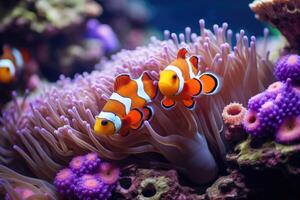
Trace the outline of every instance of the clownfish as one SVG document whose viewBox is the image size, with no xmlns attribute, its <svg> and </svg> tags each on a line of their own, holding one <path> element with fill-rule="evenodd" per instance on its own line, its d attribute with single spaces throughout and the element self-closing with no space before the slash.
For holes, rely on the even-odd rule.
<svg viewBox="0 0 300 200">
<path fill-rule="evenodd" d="M 17 72 L 23 68 L 25 63 L 29 62 L 29 56 L 28 52 L 24 49 L 20 50 L 16 48 L 11 48 L 7 46 L 4 46 L 2 55 L 0 58 L 0 83 L 4 84 L 8 84 L 16 80 Z"/>
<path fill-rule="evenodd" d="M 198 67 L 198 59 L 196 56 L 186 57 L 187 51 L 184 47 L 178 51 L 177 58 L 169 65 L 162 71 L 160 72 L 158 86 L 159 90 L 164 96 L 161 102 L 162 106 L 166 109 L 169 109 L 175 106 L 176 102 L 179 101 L 185 106 L 190 109 L 194 109 L 195 105 L 194 97 L 197 97 L 201 94 L 209 95 L 217 92 L 220 87 L 220 80 L 217 75 L 209 72 L 201 73 Z"/>
<path fill-rule="evenodd" d="M 97 135 L 110 135 L 116 133 L 126 136 L 131 128 L 135 130 L 140 128 L 145 120 L 149 120 L 153 116 L 153 112 L 152 108 L 148 105 L 156 96 L 158 91 L 157 86 L 147 72 L 145 72 L 137 79 L 132 79 L 128 74 L 120 75 L 116 78 L 114 85 L 114 91 L 98 116 L 96 116 L 96 122 L 95 120 L 94 130 Z"/>
</svg>

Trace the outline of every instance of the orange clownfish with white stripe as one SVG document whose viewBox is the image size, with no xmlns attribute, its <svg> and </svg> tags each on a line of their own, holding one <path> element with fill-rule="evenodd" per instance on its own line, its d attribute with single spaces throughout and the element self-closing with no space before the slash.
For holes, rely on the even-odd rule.
<svg viewBox="0 0 300 200">
<path fill-rule="evenodd" d="M 209 95 L 217 92 L 220 87 L 220 80 L 217 75 L 209 72 L 201 73 L 198 67 L 198 59 L 196 56 L 186 57 L 187 51 L 184 47 L 178 51 L 177 58 L 169 65 L 162 71 L 161 70 L 158 84 L 159 90 L 164 96 L 163 100 L 161 102 L 162 106 L 166 109 L 172 108 L 178 101 L 188 108 L 193 109 L 195 105 L 194 97 L 197 97 L 201 94 Z"/>
<path fill-rule="evenodd" d="M 96 121 L 94 126 L 94 130 L 97 135 L 110 135 L 116 133 L 126 136 L 131 128 L 135 130 L 140 128 L 145 120 L 149 120 L 153 114 L 153 109 L 147 105 L 156 97 L 158 91 L 157 86 L 147 72 L 145 72 L 137 79 L 133 79 L 127 74 L 123 75 L 119 75 L 116 79 L 114 86 L 114 91 L 109 99 L 98 116 L 96 116 Z"/>
<path fill-rule="evenodd" d="M 11 83 L 16 80 L 16 77 L 19 70 L 24 67 L 24 66 L 28 61 L 29 63 L 29 53 L 25 50 L 23 49 L 11 48 L 7 46 L 4 46 L 3 50 L 3 54 L 0 58 L 0 83 L 4 84 L 8 84 Z"/>
</svg>

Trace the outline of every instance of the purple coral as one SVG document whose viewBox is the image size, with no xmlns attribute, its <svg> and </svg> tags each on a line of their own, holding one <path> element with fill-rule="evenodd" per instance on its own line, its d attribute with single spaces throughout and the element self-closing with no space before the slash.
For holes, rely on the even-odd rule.
<svg viewBox="0 0 300 200">
<path fill-rule="evenodd" d="M 110 163 L 102 163 L 100 167 L 100 172 L 98 174 L 100 178 L 103 182 L 107 184 L 114 185 L 117 181 L 118 180 L 120 175 L 120 171 L 117 167 Z"/>
<path fill-rule="evenodd" d="M 83 176 L 78 179 L 76 183 L 75 189 L 74 191 L 76 196 L 81 200 L 106 200 L 110 198 L 112 193 L 110 185 L 106 184 L 100 179 L 96 176 L 89 175 L 87 176 Z"/>
<path fill-rule="evenodd" d="M 85 173 L 86 173 L 85 162 L 85 157 L 83 156 L 76 156 L 78 157 L 74 157 L 69 164 L 70 169 L 77 175 L 81 175 Z"/>
<path fill-rule="evenodd" d="M 246 114 L 244 118 L 243 125 L 246 131 L 250 134 L 254 136 L 258 135 L 258 133 L 260 133 L 262 129 L 261 121 L 260 120 L 258 117 L 256 112 L 254 111 L 249 110 Z"/>
<path fill-rule="evenodd" d="M 54 184 L 58 192 L 65 197 L 73 197 L 80 200 L 85 200 L 94 199 L 92 200 L 102 199 L 104 200 L 109 198 L 112 194 L 112 190 L 115 189 L 116 184 L 119 178 L 120 171 L 118 167 L 107 162 L 101 163 L 101 160 L 96 153 L 92 152 L 83 156 L 78 156 L 72 159 L 69 164 L 69 168 L 64 169 L 58 172 L 54 180 Z"/>
<path fill-rule="evenodd" d="M 54 184 L 57 189 L 57 191 L 61 194 L 66 196 L 68 195 L 72 195 L 74 190 L 74 183 L 77 178 L 76 174 L 74 174 L 72 170 L 67 168 L 60 170 L 57 174 L 54 180 Z"/>
<path fill-rule="evenodd" d="M 270 137 L 274 137 L 275 133 L 281 129 L 282 123 L 290 118 L 296 117 L 300 115 L 300 96 L 299 89 L 292 86 L 290 77 L 285 83 L 277 82 L 270 85 L 267 90 L 257 95 L 249 100 L 248 111 L 244 120 L 244 126 L 247 132 L 253 136 L 262 137 L 268 136 Z M 279 134 L 280 138 L 281 138 L 281 134 Z M 281 141 L 279 138 L 277 141 Z"/>
<path fill-rule="evenodd" d="M 100 167 L 101 161 L 101 160 L 95 152 L 87 154 L 83 157 L 85 158 L 84 162 L 84 166 L 83 166 L 85 169 L 85 173 L 93 173 Z"/>
<path fill-rule="evenodd" d="M 291 79 L 293 84 L 299 85 L 300 83 L 300 56 L 296 54 L 290 54 L 279 58 L 279 59 L 276 64 L 275 71 L 275 75 L 277 79 L 284 82 L 285 81 L 289 78 Z"/>
<path fill-rule="evenodd" d="M 297 117 L 287 118 L 279 128 L 276 135 L 276 140 L 278 143 L 287 144 L 291 144 L 299 141 L 300 139 L 300 116 Z"/>
</svg>

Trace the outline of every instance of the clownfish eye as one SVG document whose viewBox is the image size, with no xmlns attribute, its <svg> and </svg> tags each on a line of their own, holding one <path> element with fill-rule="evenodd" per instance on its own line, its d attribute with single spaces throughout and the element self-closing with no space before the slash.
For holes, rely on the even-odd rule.
<svg viewBox="0 0 300 200">
<path fill-rule="evenodd" d="M 177 79 L 177 75 L 175 73 L 172 77 L 173 80 L 176 80 Z"/>
<path fill-rule="evenodd" d="M 109 123 L 108 122 L 107 120 L 103 120 L 102 122 L 101 120 L 101 125 L 104 126 L 105 126 Z"/>
</svg>

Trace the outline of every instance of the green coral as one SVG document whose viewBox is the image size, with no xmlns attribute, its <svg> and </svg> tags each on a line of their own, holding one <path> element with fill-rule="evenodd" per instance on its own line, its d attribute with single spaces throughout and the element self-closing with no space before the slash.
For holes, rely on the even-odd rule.
<svg viewBox="0 0 300 200">
<path fill-rule="evenodd" d="M 299 153 L 300 149 L 300 144 L 292 145 L 285 145 L 279 144 L 274 141 L 268 141 L 263 144 L 258 148 L 255 148 L 251 147 L 252 138 L 250 136 L 249 138 L 238 145 L 236 147 L 234 152 L 238 152 L 234 159 L 236 160 L 239 165 L 265 166 L 266 163 L 270 163 L 270 160 L 272 160 L 270 167 L 275 168 L 273 167 L 278 167 L 282 165 L 289 166 L 289 161 L 291 157 Z"/>
<path fill-rule="evenodd" d="M 30 28 L 32 31 L 40 33 L 44 31 L 50 26 L 51 26 L 57 29 L 61 29 L 80 22 L 84 13 L 85 6 L 86 0 L 26 0 L 14 2 L 14 5 L 7 6 L 1 5 L 6 3 L 0 3 L 0 7 L 2 7 L 0 17 L 1 25 L 5 27 L 10 25 L 16 21 L 24 23 L 29 24 Z"/>
<path fill-rule="evenodd" d="M 168 183 L 170 180 L 169 178 L 162 176 L 158 177 L 152 178 L 148 178 L 142 181 L 140 185 L 140 187 L 138 191 L 139 194 L 137 198 L 139 200 L 159 200 L 164 193 L 168 192 L 169 188 Z M 154 194 L 155 192 L 155 195 L 148 197 L 145 195 L 145 191 L 147 194 L 147 190 L 154 190 L 153 193 Z"/>
</svg>

